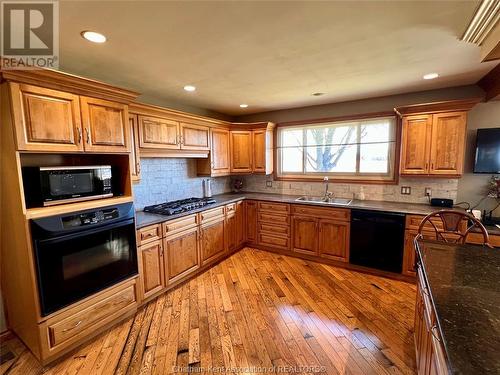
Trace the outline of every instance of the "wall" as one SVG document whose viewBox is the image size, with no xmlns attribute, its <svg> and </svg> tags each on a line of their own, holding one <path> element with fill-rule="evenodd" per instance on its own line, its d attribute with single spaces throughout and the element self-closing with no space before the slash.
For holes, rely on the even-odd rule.
<svg viewBox="0 0 500 375">
<path fill-rule="evenodd" d="M 456 200 L 458 183 L 457 179 L 441 179 L 401 178 L 398 185 L 371 185 L 336 183 L 334 179 L 330 179 L 329 190 L 334 193 L 335 197 L 342 198 L 350 198 L 372 200 L 378 200 L 414 203 L 428 203 L 428 198 L 424 195 L 426 186 L 432 189 L 432 195 Z M 282 194 L 303 195 L 323 195 L 325 191 L 325 185 L 321 182 L 303 182 L 273 181 L 272 176 L 253 175 L 244 177 L 244 191 L 251 191 Z M 411 195 L 401 195 L 401 186 L 411 186 Z M 265 186 L 267 181 L 271 181 L 272 187 Z"/>
<path fill-rule="evenodd" d="M 203 197 L 203 192 L 202 183 L 203 177 L 197 177 L 196 172 L 196 160 L 184 158 L 141 158 L 141 178 L 140 182 L 134 184 L 133 190 L 136 209 L 137 211 L 148 205 L 161 203 L 167 201 L 182 199 L 192 197 Z M 212 192 L 214 195 L 224 193 L 230 191 L 230 177 L 219 177 L 217 178 L 211 178 L 212 182 Z"/>
<path fill-rule="evenodd" d="M 477 129 L 484 128 L 493 128 L 500 127 L 500 101 L 491 101 L 487 103 L 480 103 L 471 110 L 468 115 L 468 125 L 466 147 L 466 153 L 464 173 L 458 184 L 458 200 L 468 201 L 473 205 L 478 204 L 485 195 L 484 190 L 492 176 L 488 174 L 472 174 L 474 160 Z M 477 208 L 482 210 L 485 209 L 491 210 L 498 202 L 492 198 L 486 198 Z M 494 216 L 500 217 L 500 207 L 494 211 Z"/>
</svg>

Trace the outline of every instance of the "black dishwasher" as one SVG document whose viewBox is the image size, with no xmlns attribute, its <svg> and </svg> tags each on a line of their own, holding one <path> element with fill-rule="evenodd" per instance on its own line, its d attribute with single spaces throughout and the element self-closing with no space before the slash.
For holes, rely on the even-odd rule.
<svg viewBox="0 0 500 375">
<path fill-rule="evenodd" d="M 350 263 L 363 266 L 391 272 L 401 273 L 403 256 L 404 240 L 405 214 L 353 209 L 351 213 L 350 248 Z"/>
</svg>

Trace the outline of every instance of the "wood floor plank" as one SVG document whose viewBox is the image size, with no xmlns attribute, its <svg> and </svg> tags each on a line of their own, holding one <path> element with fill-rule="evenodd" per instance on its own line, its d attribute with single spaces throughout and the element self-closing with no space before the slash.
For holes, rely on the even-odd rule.
<svg viewBox="0 0 500 375">
<path fill-rule="evenodd" d="M 0 374 L 19 375 L 43 374 L 52 375 L 170 374 L 189 371 L 206 373 L 208 368 L 251 369 L 254 374 L 259 372 L 259 367 L 279 369 L 284 373 L 306 372 L 307 368 L 329 374 L 414 374 L 413 320 L 416 289 L 415 285 L 250 248 L 245 248 L 193 279 L 160 296 L 139 309 L 135 315 L 105 332 L 55 363 L 42 367 L 18 339 L 14 337 L 2 345 L 15 352 L 15 358 L 0 367 Z"/>
</svg>

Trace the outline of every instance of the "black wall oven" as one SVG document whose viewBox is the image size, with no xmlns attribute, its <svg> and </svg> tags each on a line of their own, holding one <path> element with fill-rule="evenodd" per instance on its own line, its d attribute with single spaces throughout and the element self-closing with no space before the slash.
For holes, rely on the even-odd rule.
<svg viewBox="0 0 500 375">
<path fill-rule="evenodd" d="M 133 203 L 119 205 L 32 220 L 31 226 L 42 316 L 49 314 L 137 274 L 137 254 Z"/>
</svg>

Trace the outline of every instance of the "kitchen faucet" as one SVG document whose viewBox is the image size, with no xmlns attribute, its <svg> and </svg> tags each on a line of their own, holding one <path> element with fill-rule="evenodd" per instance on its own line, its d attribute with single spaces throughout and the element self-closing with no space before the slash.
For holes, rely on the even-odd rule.
<svg viewBox="0 0 500 375">
<path fill-rule="evenodd" d="M 323 199 L 326 202 L 333 198 L 333 193 L 331 192 L 329 192 L 329 178 L 330 177 L 326 176 L 323 179 L 324 184 L 325 182 L 325 193 Z"/>
</svg>

